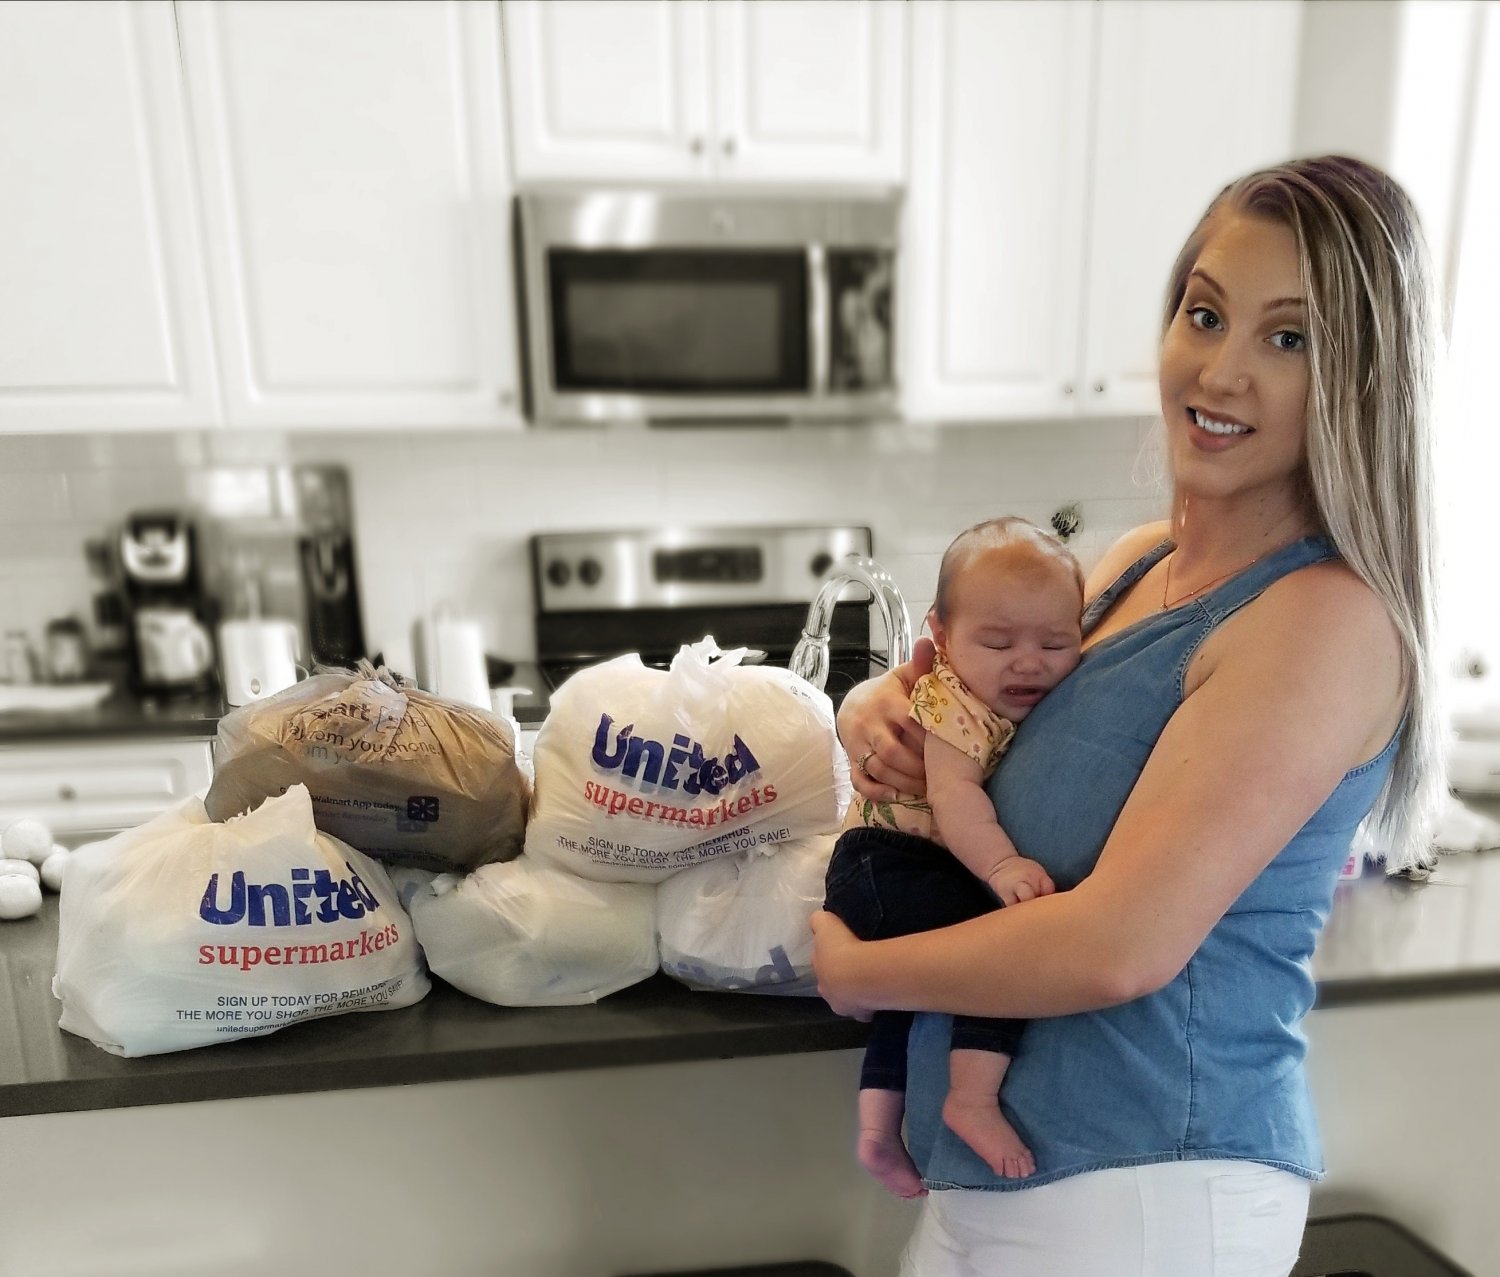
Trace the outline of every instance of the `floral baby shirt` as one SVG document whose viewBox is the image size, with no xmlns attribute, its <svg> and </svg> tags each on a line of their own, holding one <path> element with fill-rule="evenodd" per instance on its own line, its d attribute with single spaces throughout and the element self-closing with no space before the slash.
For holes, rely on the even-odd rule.
<svg viewBox="0 0 1500 1277">
<path fill-rule="evenodd" d="M 910 717 L 924 728 L 978 762 L 985 780 L 992 774 L 1015 733 L 1015 725 L 982 703 L 960 680 L 941 654 L 936 655 L 932 672 L 919 679 L 913 691 Z M 894 829 L 924 837 L 941 844 L 926 798 L 905 795 L 879 802 L 856 795 L 847 810 L 844 829 L 864 826 Z"/>
</svg>

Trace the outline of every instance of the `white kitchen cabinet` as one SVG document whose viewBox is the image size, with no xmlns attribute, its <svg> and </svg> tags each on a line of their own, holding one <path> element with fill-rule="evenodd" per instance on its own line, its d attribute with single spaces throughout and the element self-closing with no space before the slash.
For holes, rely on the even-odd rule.
<svg viewBox="0 0 1500 1277">
<path fill-rule="evenodd" d="M 209 426 L 217 420 L 217 394 L 173 12 L 169 0 L 41 0 L 0 5 L 0 168 L 6 193 L 0 200 L 0 432 Z"/>
<path fill-rule="evenodd" d="M 482 0 L 394 0 L 374 6 L 315 1 L 290 5 L 223 0 L 177 6 L 205 221 L 213 312 L 228 425 L 285 427 L 519 425 L 498 9 Z"/>
<path fill-rule="evenodd" d="M 1291 154 L 1300 21 L 1298 0 L 1239 0 L 1197 5 L 1151 0 L 1074 3 L 1069 0 L 928 0 L 913 11 L 912 170 L 908 199 L 905 311 L 906 415 L 919 420 L 999 420 L 1081 415 L 1128 416 L 1157 412 L 1155 360 L 1164 290 L 1174 255 L 1208 202 L 1230 178 Z"/>
<path fill-rule="evenodd" d="M 906 46 L 907 6 L 894 0 L 607 0 L 505 0 L 504 13 L 516 175 L 519 180 L 899 183 L 905 175 Z"/>
<path fill-rule="evenodd" d="M 0 747 L 0 828 L 23 816 L 42 820 L 57 835 L 104 834 L 136 826 L 208 787 L 212 779 L 212 741 L 207 739 L 132 740 L 83 744 L 30 743 Z"/>
<path fill-rule="evenodd" d="M 1159 411 L 1156 359 L 1167 278 L 1178 251 L 1211 199 L 1232 179 L 1293 156 L 1301 16 L 1299 0 L 1241 0 L 1186 6 L 1173 0 L 1097 4 L 1099 52 L 1083 335 L 1077 390 L 1079 408 L 1094 415 L 1150 415 Z"/>
</svg>

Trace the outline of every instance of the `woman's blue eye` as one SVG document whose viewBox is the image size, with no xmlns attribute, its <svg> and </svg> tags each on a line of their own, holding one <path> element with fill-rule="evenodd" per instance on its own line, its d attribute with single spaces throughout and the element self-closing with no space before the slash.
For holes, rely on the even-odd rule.
<svg viewBox="0 0 1500 1277">
<path fill-rule="evenodd" d="M 1293 352 L 1306 348 L 1307 340 L 1305 336 L 1292 330 L 1282 330 L 1272 335 L 1272 342 L 1278 350 Z"/>
<path fill-rule="evenodd" d="M 1222 326 L 1222 322 L 1217 314 L 1209 308 L 1204 306 L 1190 307 L 1186 312 L 1192 325 L 1196 328 L 1206 331 L 1216 331 Z"/>
</svg>

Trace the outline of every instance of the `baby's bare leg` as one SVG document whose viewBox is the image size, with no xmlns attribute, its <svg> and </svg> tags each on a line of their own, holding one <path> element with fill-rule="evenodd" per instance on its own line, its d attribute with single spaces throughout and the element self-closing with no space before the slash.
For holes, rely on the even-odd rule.
<svg viewBox="0 0 1500 1277">
<path fill-rule="evenodd" d="M 950 1052 L 950 1090 L 944 1102 L 943 1113 L 945 1124 L 978 1154 L 996 1174 L 1013 1178 L 1027 1177 L 1035 1172 L 1035 1161 L 1030 1151 L 1000 1111 L 998 1094 L 1011 1058 L 997 1052 L 972 1049 L 955 1049 Z"/>
<path fill-rule="evenodd" d="M 860 1089 L 858 1096 L 859 1133 L 856 1154 L 861 1165 L 892 1193 L 904 1199 L 924 1196 L 927 1191 L 902 1139 L 901 1130 L 904 1113 L 904 1094 L 898 1090 Z"/>
</svg>

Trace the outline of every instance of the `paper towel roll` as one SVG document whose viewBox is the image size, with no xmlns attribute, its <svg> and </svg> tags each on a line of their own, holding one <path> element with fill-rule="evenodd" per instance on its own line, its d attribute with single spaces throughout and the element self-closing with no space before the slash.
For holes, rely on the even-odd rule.
<svg viewBox="0 0 1500 1277">
<path fill-rule="evenodd" d="M 440 696 L 485 710 L 492 708 L 489 690 L 482 631 L 479 621 L 438 616 L 419 620 L 414 629 L 414 650 L 419 687 Z"/>
</svg>

